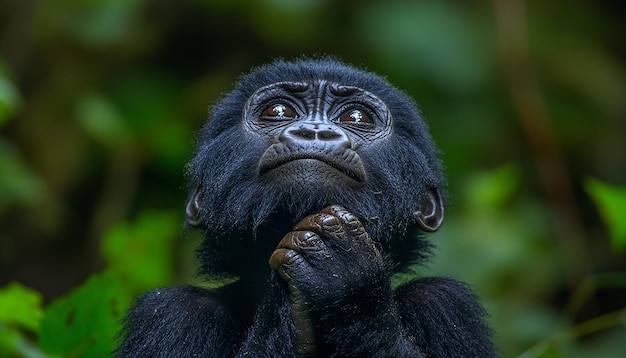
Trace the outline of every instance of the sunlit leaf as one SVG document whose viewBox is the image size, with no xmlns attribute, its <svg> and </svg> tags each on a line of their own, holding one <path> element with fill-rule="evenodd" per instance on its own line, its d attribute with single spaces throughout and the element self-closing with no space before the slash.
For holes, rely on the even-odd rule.
<svg viewBox="0 0 626 358">
<path fill-rule="evenodd" d="M 16 349 L 17 343 L 20 338 L 20 335 L 18 331 L 5 326 L 0 325 L 0 355 L 5 356 L 9 356 L 16 353 Z"/>
<path fill-rule="evenodd" d="M 561 358 L 565 357 L 565 355 L 557 350 L 558 349 L 554 348 L 550 350 L 549 350 L 538 356 L 538 358 Z"/>
<path fill-rule="evenodd" d="M 160 212 L 148 211 L 140 214 L 137 220 L 133 222 L 117 224 L 106 235 L 102 242 L 101 250 L 109 266 L 109 270 L 117 276 L 123 278 L 132 288 L 147 289 L 171 283 L 173 269 L 173 240 L 179 237 L 182 226 L 182 219 L 177 214 L 170 212 Z"/>
<path fill-rule="evenodd" d="M 41 305 L 42 301 L 42 296 L 38 292 L 23 286 L 16 282 L 14 282 L 0 289 L 0 323 L 7 325 L 18 325 L 37 333 L 39 329 L 43 312 Z"/>
<path fill-rule="evenodd" d="M 512 164 L 508 164 L 491 171 L 478 173 L 468 180 L 466 191 L 470 205 L 475 205 L 480 208 L 492 207 L 496 207 L 502 204 L 513 194 L 514 190 L 518 188 L 520 180 L 520 176 L 518 168 Z"/>
<path fill-rule="evenodd" d="M 52 358 L 42 352 L 39 348 L 31 339 L 30 335 L 25 334 L 14 327 L 0 325 L 0 357 L 40 358 Z"/>
<path fill-rule="evenodd" d="M 93 275 L 85 284 L 74 291 L 66 297 L 54 301 L 45 312 L 41 327 L 40 344 L 44 352 L 65 357 L 109 357 L 115 346 L 115 336 L 120 328 L 120 321 L 130 302 L 130 298 L 119 282 L 111 276 L 99 275 Z"/>
<path fill-rule="evenodd" d="M 597 206 L 601 216 L 608 228 L 613 249 L 617 252 L 622 252 L 626 247 L 626 187 L 611 185 L 589 177 L 585 182 L 585 187 L 587 192 L 591 197 Z"/>
</svg>

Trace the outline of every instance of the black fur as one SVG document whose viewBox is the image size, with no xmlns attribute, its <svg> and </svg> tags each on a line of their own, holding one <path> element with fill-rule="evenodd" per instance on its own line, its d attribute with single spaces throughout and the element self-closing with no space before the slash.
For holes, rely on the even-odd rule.
<svg viewBox="0 0 626 358">
<path fill-rule="evenodd" d="M 297 330 L 292 320 L 288 288 L 283 279 L 270 269 L 267 262 L 284 235 L 293 230 L 294 223 L 332 204 L 340 204 L 358 218 L 384 258 L 384 265 L 359 270 L 367 279 L 338 287 L 307 277 L 312 287 L 327 287 L 324 295 L 316 296 L 313 290 L 305 291 L 315 332 L 317 356 L 428 357 L 495 357 L 490 330 L 484 321 L 485 313 L 470 290 L 461 282 L 445 278 L 423 278 L 409 283 L 391 292 L 390 276 L 429 256 L 429 245 L 424 239 L 415 218 L 416 209 L 428 190 L 434 190 L 445 185 L 436 149 L 413 101 L 379 76 L 350 67 L 331 59 L 291 61 L 279 61 L 252 71 L 213 108 L 209 120 L 198 135 L 196 155 L 188 165 L 192 193 L 203 200 L 198 213 L 207 236 L 198 252 L 202 275 L 231 274 L 240 277 L 237 282 L 216 290 L 182 287 L 155 290 L 140 298 L 128 315 L 118 357 L 152 357 L 189 356 L 216 357 L 243 356 L 296 357 Z M 356 149 L 368 176 L 363 186 L 298 186 L 259 179 L 257 168 L 260 158 L 271 142 L 247 134 L 242 126 L 244 105 L 257 89 L 270 84 L 287 81 L 312 82 L 320 80 L 362 88 L 380 98 L 389 109 L 394 124 L 389 138 Z M 335 256 L 334 268 L 342 276 L 354 275 L 350 257 Z"/>
</svg>

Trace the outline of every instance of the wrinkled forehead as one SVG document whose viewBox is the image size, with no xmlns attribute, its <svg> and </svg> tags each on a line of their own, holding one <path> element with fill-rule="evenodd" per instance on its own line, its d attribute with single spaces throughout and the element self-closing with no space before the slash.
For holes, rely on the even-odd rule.
<svg viewBox="0 0 626 358">
<path fill-rule="evenodd" d="M 250 98 L 251 103 L 265 100 L 269 98 L 279 98 L 283 97 L 296 98 L 310 102 L 318 102 L 325 103 L 338 100 L 343 100 L 348 99 L 368 102 L 374 105 L 385 106 L 384 102 L 374 94 L 368 91 L 358 87 L 324 80 L 314 80 L 312 81 L 283 81 L 264 86 L 255 91 Z"/>
</svg>

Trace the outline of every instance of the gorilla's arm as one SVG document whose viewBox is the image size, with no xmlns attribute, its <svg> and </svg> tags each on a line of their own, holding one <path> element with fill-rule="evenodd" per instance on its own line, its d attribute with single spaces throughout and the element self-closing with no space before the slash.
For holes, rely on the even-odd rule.
<svg viewBox="0 0 626 358">
<path fill-rule="evenodd" d="M 239 339 L 235 325 L 236 320 L 227 311 L 211 291 L 189 286 L 153 290 L 138 299 L 134 306 L 126 316 L 124 329 L 121 333 L 123 340 L 116 353 L 117 357 L 170 357 L 179 356 L 183 357 L 195 355 L 199 357 L 217 357 L 232 356 Z"/>
<path fill-rule="evenodd" d="M 489 340 L 490 332 L 483 320 L 484 311 L 476 302 L 473 294 L 459 281 L 443 278 L 424 278 L 398 288 L 392 296 L 375 292 L 363 296 L 364 309 L 351 305 L 329 305 L 313 316 L 320 321 L 315 325 L 318 336 L 327 342 L 318 341 L 314 351 L 321 356 L 329 356 L 334 353 L 344 356 L 419 357 L 495 357 L 494 347 Z M 264 357 L 295 357 L 299 332 L 292 321 L 292 306 L 285 291 L 273 276 L 269 295 L 256 311 L 254 324 L 247 334 L 234 324 L 235 320 L 210 291 L 192 287 L 178 287 L 152 291 L 141 298 L 127 316 L 123 343 L 116 352 L 118 357 L 168 357 L 175 356 L 222 357 L 243 356 Z M 380 306 L 377 311 L 371 311 L 369 306 Z"/>
<path fill-rule="evenodd" d="M 429 277 L 413 281 L 400 287 L 394 291 L 394 298 L 397 303 L 401 324 L 409 335 L 412 342 L 420 347 L 420 352 L 427 357 L 493 357 L 498 356 L 496 350 L 490 339 L 492 335 L 492 331 L 485 322 L 486 313 L 471 290 L 463 283 L 451 278 Z"/>
<path fill-rule="evenodd" d="M 424 278 L 404 285 L 393 292 L 393 297 L 376 315 L 363 315 L 353 314 L 345 318 L 352 318 L 338 325 L 338 311 L 347 314 L 341 307 L 327 307 L 325 314 L 327 318 L 319 325 L 324 327 L 320 334 L 330 345 L 320 344 L 318 348 L 322 356 L 329 356 L 335 352 L 340 356 L 393 357 L 497 357 L 497 352 L 490 339 L 492 332 L 484 321 L 485 313 L 482 307 L 477 303 L 475 295 L 461 282 L 450 278 Z M 382 298 L 373 294 L 368 297 L 380 302 Z"/>
<path fill-rule="evenodd" d="M 297 346 L 296 343 L 297 332 L 292 320 L 292 311 L 290 302 L 284 288 L 280 286 L 279 279 L 274 274 L 270 280 L 269 292 L 257 309 L 254 316 L 254 321 L 246 335 L 235 357 L 300 357 L 295 350 Z"/>
</svg>

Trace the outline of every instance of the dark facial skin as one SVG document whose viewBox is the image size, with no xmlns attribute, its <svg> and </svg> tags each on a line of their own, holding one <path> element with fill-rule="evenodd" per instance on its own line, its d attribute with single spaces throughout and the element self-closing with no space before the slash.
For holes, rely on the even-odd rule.
<svg viewBox="0 0 626 358">
<path fill-rule="evenodd" d="M 357 152 L 360 147 L 375 145 L 378 141 L 386 139 L 390 135 L 392 122 L 385 104 L 373 94 L 358 88 L 320 81 L 315 83 L 295 82 L 281 82 L 261 88 L 249 99 L 244 114 L 243 127 L 248 133 L 262 137 L 272 143 L 263 155 L 259 163 L 259 180 L 272 182 L 288 186 L 341 186 L 361 187 L 367 179 L 361 159 Z"/>
<path fill-rule="evenodd" d="M 440 189 L 444 181 L 434 146 L 412 101 L 379 77 L 330 60 L 307 60 L 293 63 L 280 62 L 255 70 L 215 107 L 209 122 L 200 133 L 196 155 L 189 165 L 191 188 L 186 211 L 188 224 L 202 229 L 207 235 L 199 250 L 200 273 L 209 275 L 222 274 L 237 275 L 237 282 L 210 290 L 187 286 L 155 290 L 141 297 L 128 316 L 118 356 L 301 357 L 490 357 L 496 355 L 482 308 L 466 285 L 451 278 L 419 278 L 392 291 L 391 275 L 427 258 L 429 245 L 421 234 L 435 231 L 442 225 L 444 209 Z"/>
</svg>

